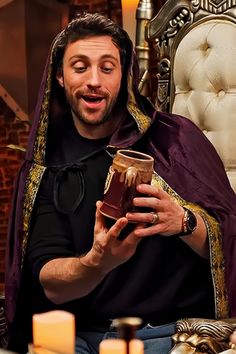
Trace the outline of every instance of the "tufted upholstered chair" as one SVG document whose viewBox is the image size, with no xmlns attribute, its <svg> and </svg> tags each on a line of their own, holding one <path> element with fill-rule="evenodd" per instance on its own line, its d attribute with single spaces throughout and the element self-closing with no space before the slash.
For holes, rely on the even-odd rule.
<svg viewBox="0 0 236 354">
<path fill-rule="evenodd" d="M 146 38 L 149 43 L 156 51 L 156 90 L 155 105 L 159 110 L 171 112 L 186 116 L 198 125 L 214 145 L 223 162 L 232 187 L 236 192 L 236 0 L 167 0 L 157 15 L 150 20 L 146 27 Z"/>
</svg>

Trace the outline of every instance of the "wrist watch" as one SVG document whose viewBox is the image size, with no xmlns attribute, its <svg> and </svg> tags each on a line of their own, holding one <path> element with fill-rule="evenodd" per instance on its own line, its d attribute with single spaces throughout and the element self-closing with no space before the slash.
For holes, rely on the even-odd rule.
<svg viewBox="0 0 236 354">
<path fill-rule="evenodd" d="M 184 212 L 182 228 L 182 231 L 180 235 L 183 236 L 188 235 L 193 233 L 197 226 L 197 219 L 193 212 L 190 210 L 184 207 L 183 206 Z"/>
</svg>

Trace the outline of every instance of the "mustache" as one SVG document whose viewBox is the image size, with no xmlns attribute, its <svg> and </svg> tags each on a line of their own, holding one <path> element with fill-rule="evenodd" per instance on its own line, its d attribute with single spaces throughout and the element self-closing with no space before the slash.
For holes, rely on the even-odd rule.
<svg viewBox="0 0 236 354">
<path fill-rule="evenodd" d="M 76 96 L 83 96 L 96 95 L 101 96 L 105 98 L 109 97 L 109 93 L 103 90 L 99 89 L 95 89 L 97 88 L 93 89 L 81 90 L 76 92 Z"/>
</svg>

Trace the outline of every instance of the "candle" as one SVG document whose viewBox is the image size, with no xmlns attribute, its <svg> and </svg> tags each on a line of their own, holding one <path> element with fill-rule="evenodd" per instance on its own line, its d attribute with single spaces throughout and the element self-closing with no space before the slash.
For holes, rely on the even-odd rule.
<svg viewBox="0 0 236 354">
<path fill-rule="evenodd" d="M 99 354 L 126 354 L 126 343 L 124 340 L 120 339 L 116 339 L 108 338 L 110 339 L 105 339 L 102 341 L 101 342 L 99 346 Z"/>
<path fill-rule="evenodd" d="M 129 34 L 130 38 L 132 41 L 134 46 L 135 46 L 136 28 L 136 12 L 139 0 L 121 0 L 122 6 L 122 15 L 123 29 Z"/>
<path fill-rule="evenodd" d="M 113 339 L 109 338 L 111 339 L 105 339 L 100 343 L 99 350 L 99 354 L 126 354 L 127 352 L 127 344 L 125 340 L 121 339 Z M 129 343 L 129 354 L 143 354 L 144 352 L 144 346 L 143 341 L 142 341 L 138 339 L 132 339 Z"/>
<path fill-rule="evenodd" d="M 56 311 L 45 312 L 47 313 L 37 314 L 33 315 L 33 343 L 35 347 L 41 347 L 58 353 L 67 354 L 74 354 L 75 350 L 75 322 L 74 315 L 68 312 L 64 311 L 54 310 Z"/>
<path fill-rule="evenodd" d="M 144 352 L 144 345 L 143 341 L 142 341 L 139 339 L 132 339 L 129 343 L 130 354 L 143 354 Z"/>
</svg>

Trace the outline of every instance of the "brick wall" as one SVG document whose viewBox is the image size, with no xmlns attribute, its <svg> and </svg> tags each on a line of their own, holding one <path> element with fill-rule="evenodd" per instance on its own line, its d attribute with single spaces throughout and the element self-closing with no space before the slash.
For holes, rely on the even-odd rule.
<svg viewBox="0 0 236 354">
<path fill-rule="evenodd" d="M 19 150 L 9 148 L 6 146 L 10 144 L 22 147 L 26 147 L 27 143 L 29 129 L 29 125 L 22 122 L 17 119 L 14 114 L 3 100 L 0 97 L 0 192 L 0 263 L 0 294 L 4 289 L 4 270 L 5 252 L 7 229 L 11 200 L 15 176 L 18 170 L 23 157 L 23 152 Z"/>
</svg>

